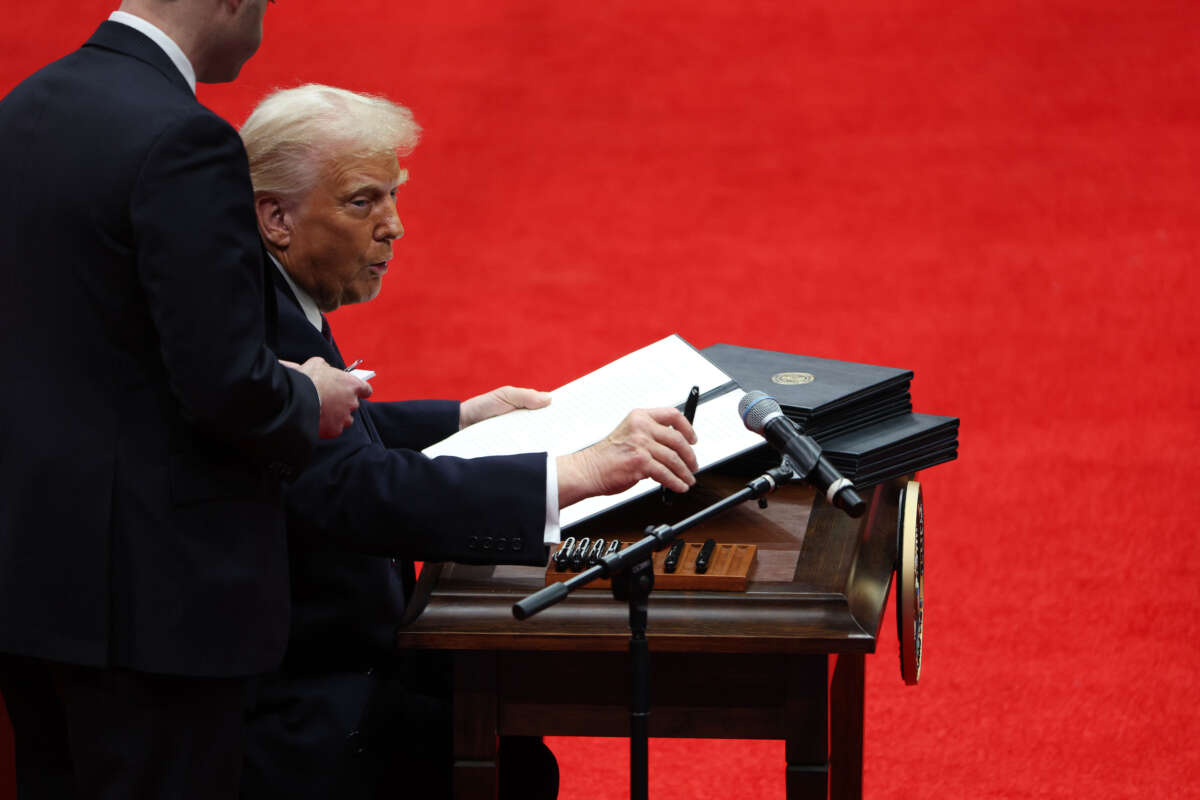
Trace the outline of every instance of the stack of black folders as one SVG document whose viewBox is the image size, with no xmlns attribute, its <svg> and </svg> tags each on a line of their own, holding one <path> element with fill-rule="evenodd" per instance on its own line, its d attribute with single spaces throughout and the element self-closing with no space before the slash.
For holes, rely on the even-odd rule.
<svg viewBox="0 0 1200 800">
<path fill-rule="evenodd" d="M 760 390 L 778 399 L 784 414 L 821 445 L 826 458 L 859 490 L 957 458 L 958 418 L 914 413 L 909 389 L 914 374 L 910 370 L 812 357 L 716 343 L 700 352 L 735 380 L 745 391 Z M 778 455 L 764 445 L 736 459 L 731 467 L 758 473 L 778 463 Z"/>
</svg>

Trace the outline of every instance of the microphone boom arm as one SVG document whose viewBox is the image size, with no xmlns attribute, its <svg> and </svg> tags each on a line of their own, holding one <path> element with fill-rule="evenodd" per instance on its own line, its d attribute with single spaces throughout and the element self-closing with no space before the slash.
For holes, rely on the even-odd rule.
<svg viewBox="0 0 1200 800">
<path fill-rule="evenodd" d="M 666 548 L 679 534 L 720 513 L 747 500 L 760 498 L 793 479 L 793 468 L 785 462 L 752 480 L 741 490 L 706 507 L 673 525 L 647 526 L 644 538 L 614 553 L 604 556 L 597 564 L 565 581 L 553 583 L 515 603 L 511 610 L 516 619 L 523 620 L 563 600 L 573 591 L 595 580 L 608 578 L 642 561 L 649 559 L 653 552 Z"/>
</svg>

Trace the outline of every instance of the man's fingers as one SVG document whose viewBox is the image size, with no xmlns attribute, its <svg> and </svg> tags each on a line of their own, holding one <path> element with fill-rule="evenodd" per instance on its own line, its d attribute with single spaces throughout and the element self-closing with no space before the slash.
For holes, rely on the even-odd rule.
<svg viewBox="0 0 1200 800">
<path fill-rule="evenodd" d="M 691 446 L 697 439 L 695 432 L 682 413 L 673 408 L 648 409 L 643 412 L 645 416 L 640 416 L 638 412 L 634 412 L 627 418 L 633 430 L 641 430 L 665 447 L 670 449 L 690 471 L 698 470 L 698 462 Z"/>
<path fill-rule="evenodd" d="M 648 464 L 645 470 L 646 475 L 670 490 L 679 493 L 685 492 L 696 482 L 691 473 L 685 470 L 681 473 L 673 469 L 663 460 L 655 459 Z M 682 466 L 682 462 L 676 458 L 677 465 Z"/>
<path fill-rule="evenodd" d="M 688 443 L 695 444 L 697 437 L 693 426 L 679 410 L 671 407 L 646 409 L 647 414 L 659 424 L 673 428 L 682 434 Z"/>
<path fill-rule="evenodd" d="M 373 390 L 368 383 L 344 371 L 331 366 L 320 359 L 310 359 L 305 365 L 305 369 L 313 379 L 321 399 L 321 421 L 319 429 L 322 438 L 334 438 L 353 423 L 352 413 L 360 407 L 360 398 L 369 397 Z"/>
<path fill-rule="evenodd" d="M 684 433 L 672 427 L 658 426 L 654 432 L 655 439 L 665 448 L 669 450 L 680 462 L 693 472 L 698 469 L 698 462 L 693 449 L 686 438 Z"/>
<path fill-rule="evenodd" d="M 668 427 L 655 425 L 642 445 L 648 454 L 655 462 L 659 463 L 686 482 L 692 479 L 692 473 L 698 468 L 694 452 L 680 432 Z"/>
<path fill-rule="evenodd" d="M 537 409 L 547 406 L 552 398 L 550 393 L 522 387 L 505 386 L 499 388 L 494 391 L 495 396 L 514 409 Z"/>
<path fill-rule="evenodd" d="M 552 399 L 549 393 L 519 387 L 503 386 L 465 401 L 460 405 L 460 428 L 464 428 L 483 420 L 504 414 L 517 409 L 538 409 L 547 406 Z"/>
<path fill-rule="evenodd" d="M 648 466 L 647 471 L 651 477 L 675 491 L 683 492 L 695 483 L 694 468 L 689 466 L 677 451 L 663 444 L 655 443 L 648 448 L 653 460 Z"/>
</svg>

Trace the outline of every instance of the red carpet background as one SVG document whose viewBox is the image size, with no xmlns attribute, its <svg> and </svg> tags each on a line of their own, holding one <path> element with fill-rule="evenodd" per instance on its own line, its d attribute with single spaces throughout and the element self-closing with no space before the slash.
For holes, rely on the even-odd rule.
<svg viewBox="0 0 1200 800">
<path fill-rule="evenodd" d="M 1200 573 L 1196 529 L 1198 255 L 1200 5 L 1180 0 L 1014 0 L 1010 2 L 709 0 L 587 3 L 568 0 L 410 0 L 406 2 L 311 0 L 270 6 L 265 46 L 236 85 L 200 88 L 202 100 L 237 124 L 267 89 L 313 80 L 386 95 L 410 106 L 426 130 L 398 204 L 407 230 L 378 301 L 333 315 L 342 351 L 378 371 L 377 398 L 464 397 L 509 382 L 548 389 L 672 331 L 700 347 L 718 341 L 911 368 L 916 410 L 962 417 L 959 460 L 922 474 L 928 524 L 926 662 L 920 687 L 902 685 L 891 615 L 868 665 L 864 788 L 867 798 L 1055 798 L 1198 797 Z M 654 798 L 783 798 L 782 743 L 661 741 L 651 749 Z M 0 41 L 0 94 L 41 64 L 81 44 L 116 2 L 46 0 L 7 9 Z M 627 777 L 624 740 L 556 739 L 564 800 L 623 798 Z M 10 797 L 11 755 L 0 758 L 0 798 Z"/>
</svg>

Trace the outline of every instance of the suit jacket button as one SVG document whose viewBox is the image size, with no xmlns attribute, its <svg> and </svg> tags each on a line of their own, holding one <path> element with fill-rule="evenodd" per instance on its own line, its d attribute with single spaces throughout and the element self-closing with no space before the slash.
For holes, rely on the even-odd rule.
<svg viewBox="0 0 1200 800">
<path fill-rule="evenodd" d="M 468 540 L 468 549 L 474 551 L 479 549 L 479 542 L 477 536 L 471 536 Z"/>
<path fill-rule="evenodd" d="M 488 536 L 483 538 L 482 543 L 482 549 L 486 551 L 490 551 L 493 546 L 493 541 L 492 537 Z"/>
<path fill-rule="evenodd" d="M 281 480 L 290 480 L 294 478 L 296 473 L 295 469 L 290 465 L 285 462 L 276 460 L 267 465 L 267 471 L 275 478 Z"/>
<path fill-rule="evenodd" d="M 522 548 L 523 543 L 521 537 L 512 537 L 510 541 L 510 549 L 515 552 L 519 552 Z"/>
</svg>

